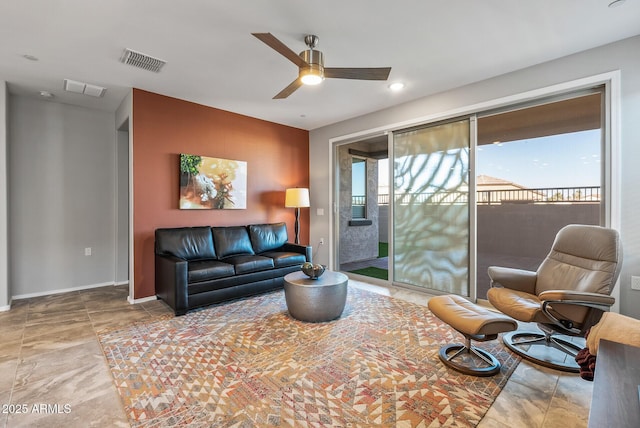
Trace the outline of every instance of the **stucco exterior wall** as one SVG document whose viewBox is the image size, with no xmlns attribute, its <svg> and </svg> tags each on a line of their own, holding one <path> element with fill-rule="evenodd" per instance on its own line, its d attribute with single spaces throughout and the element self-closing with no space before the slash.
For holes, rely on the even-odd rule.
<svg viewBox="0 0 640 428">
<path fill-rule="evenodd" d="M 352 219 L 351 201 L 352 197 L 352 156 L 348 151 L 348 146 L 338 147 L 339 159 L 339 210 L 340 226 L 339 241 L 340 255 L 339 259 L 340 263 L 345 263 L 376 258 L 378 254 L 378 227 L 377 184 L 378 171 L 377 161 L 370 159 L 366 159 L 367 192 L 366 219 L 371 221 L 371 225 L 350 225 L 349 223 Z"/>
</svg>

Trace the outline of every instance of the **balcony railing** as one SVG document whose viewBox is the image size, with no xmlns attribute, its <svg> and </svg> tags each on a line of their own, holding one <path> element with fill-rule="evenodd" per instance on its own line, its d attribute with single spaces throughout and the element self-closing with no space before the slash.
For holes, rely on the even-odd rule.
<svg viewBox="0 0 640 428">
<path fill-rule="evenodd" d="M 584 186 L 580 187 L 530 188 L 524 189 L 486 190 L 477 191 L 477 204 L 483 205 L 504 204 L 546 204 L 589 203 L 600 202 L 600 186 Z M 414 193 L 397 196 L 399 202 L 404 204 L 417 203 L 449 204 L 468 203 L 468 194 L 460 192 L 440 192 L 436 193 Z M 366 200 L 364 195 L 352 196 L 352 207 L 364 207 Z M 378 205 L 389 205 L 389 194 L 379 194 L 377 198 Z"/>
<path fill-rule="evenodd" d="M 542 203 L 546 204 L 553 203 L 587 203 L 600 202 L 600 186 L 587 186 L 585 187 L 567 187 L 545 188 L 518 189 L 498 190 L 482 190 L 477 192 L 477 204 L 483 204 L 522 203 Z"/>
</svg>

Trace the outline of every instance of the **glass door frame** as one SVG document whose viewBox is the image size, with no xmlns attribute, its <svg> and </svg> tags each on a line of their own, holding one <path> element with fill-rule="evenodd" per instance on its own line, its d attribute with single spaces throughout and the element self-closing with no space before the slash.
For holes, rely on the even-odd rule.
<svg viewBox="0 0 640 428">
<path fill-rule="evenodd" d="M 476 103 L 466 105 L 446 111 L 429 114 L 395 123 L 379 125 L 359 131 L 349 132 L 329 139 L 329 167 L 332 171 L 329 191 L 331 211 L 329 221 L 329 234 L 330 238 L 329 253 L 329 269 L 339 266 L 337 259 L 339 244 L 339 227 L 337 216 L 338 187 L 337 182 L 338 174 L 337 155 L 337 146 L 362 139 L 388 134 L 394 131 L 462 116 L 479 114 L 482 112 L 522 103 L 600 85 L 605 87 L 604 99 L 605 105 L 604 117 L 605 131 L 604 184 L 609 203 L 604 216 L 604 225 L 620 230 L 621 220 L 620 200 L 621 184 L 621 152 L 620 148 L 621 120 L 621 74 L 620 69 L 599 74 L 550 85 Z M 619 311 L 620 286 L 613 289 L 612 297 L 617 299 L 611 311 Z M 475 169 L 475 150 L 471 154 L 473 173 Z M 475 247 L 473 249 L 473 257 L 475 257 Z M 390 254 L 392 249 L 390 244 Z"/>
</svg>

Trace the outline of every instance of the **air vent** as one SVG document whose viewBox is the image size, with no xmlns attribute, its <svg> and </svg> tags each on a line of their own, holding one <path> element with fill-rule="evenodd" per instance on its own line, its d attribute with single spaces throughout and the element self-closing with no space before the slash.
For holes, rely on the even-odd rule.
<svg viewBox="0 0 640 428">
<path fill-rule="evenodd" d="M 72 93 L 82 94 L 98 98 L 103 96 L 106 92 L 106 88 L 90 84 L 69 79 L 64 79 L 64 90 Z"/>
<path fill-rule="evenodd" d="M 164 65 L 166 64 L 166 61 L 156 58 L 150 56 L 139 52 L 134 51 L 130 49 L 125 49 L 121 58 L 121 62 L 130 65 L 150 71 L 157 73 L 159 73 Z"/>
</svg>

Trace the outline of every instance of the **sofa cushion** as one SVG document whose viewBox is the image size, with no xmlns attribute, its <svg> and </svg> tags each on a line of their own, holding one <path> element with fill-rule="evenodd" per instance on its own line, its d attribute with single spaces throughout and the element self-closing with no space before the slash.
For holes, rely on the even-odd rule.
<svg viewBox="0 0 640 428">
<path fill-rule="evenodd" d="M 216 253 L 220 259 L 234 255 L 244 254 L 245 255 L 253 255 L 254 253 L 246 227 L 241 226 L 239 227 L 213 227 L 212 229 L 213 239 L 215 243 Z"/>
<path fill-rule="evenodd" d="M 238 275 L 270 269 L 274 269 L 274 263 L 273 259 L 267 257 L 252 255 L 235 255 L 224 259 L 224 262 L 234 266 L 236 275 Z"/>
<path fill-rule="evenodd" d="M 216 259 L 216 254 L 213 243 L 211 227 L 203 227 L 165 228 L 156 229 L 155 234 L 155 253 L 163 255 L 170 255 L 187 260 L 210 259 Z"/>
<path fill-rule="evenodd" d="M 256 254 L 280 248 L 286 243 L 288 238 L 286 225 L 283 221 L 282 223 L 249 225 L 248 227 L 251 243 Z"/>
<path fill-rule="evenodd" d="M 272 258 L 274 262 L 276 268 L 297 265 L 302 265 L 307 261 L 305 256 L 299 253 L 291 252 L 273 252 L 269 251 L 261 254 L 263 256 Z"/>
<path fill-rule="evenodd" d="M 192 283 L 233 276 L 235 273 L 234 266 L 226 263 L 215 260 L 202 260 L 198 261 L 192 261 L 188 263 L 188 283 Z"/>
</svg>

